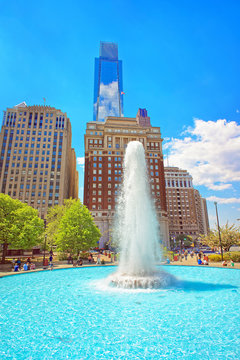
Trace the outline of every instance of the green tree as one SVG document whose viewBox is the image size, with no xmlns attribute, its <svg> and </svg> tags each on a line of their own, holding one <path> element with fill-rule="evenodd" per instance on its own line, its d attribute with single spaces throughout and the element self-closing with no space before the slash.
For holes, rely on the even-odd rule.
<svg viewBox="0 0 240 360">
<path fill-rule="evenodd" d="M 39 218 L 37 210 L 17 200 L 12 199 L 10 196 L 4 194 L 0 194 L 0 241 L 3 247 L 2 258 L 2 264 L 5 260 L 8 247 L 13 248 L 29 249 L 41 243 L 44 230 L 44 224 L 43 220 Z"/>
<path fill-rule="evenodd" d="M 93 247 L 97 246 L 97 242 L 100 238 L 101 234 L 99 230 L 95 224 L 90 212 L 79 200 L 71 200 L 73 199 L 67 201 L 64 212 L 61 218 L 59 223 L 59 227 L 57 233 L 56 243 L 58 250 L 65 252 L 69 252 L 71 255 L 75 255 L 82 251 L 88 250 Z"/>
<path fill-rule="evenodd" d="M 229 225 L 227 221 L 227 223 L 221 227 L 220 228 L 221 240 L 222 246 L 224 251 L 229 251 L 230 247 L 234 245 L 240 245 L 240 233 L 239 228 L 238 228 L 234 225 Z M 219 232 L 218 232 L 217 226 L 216 229 L 211 230 L 208 235 L 204 236 L 205 235 L 201 235 L 201 243 L 205 245 L 207 245 L 212 248 L 221 246 L 220 245 L 219 236 Z"/>
<path fill-rule="evenodd" d="M 180 234 L 175 237 L 175 243 L 171 236 L 170 244 L 172 248 L 182 246 L 182 248 L 189 247 L 192 245 L 193 241 L 191 236 L 190 235 Z"/>
<path fill-rule="evenodd" d="M 66 209 L 66 206 L 62 205 L 57 205 L 48 209 L 47 218 L 46 234 L 47 238 L 47 244 L 51 247 L 56 244 L 57 237 L 61 219 Z"/>
</svg>

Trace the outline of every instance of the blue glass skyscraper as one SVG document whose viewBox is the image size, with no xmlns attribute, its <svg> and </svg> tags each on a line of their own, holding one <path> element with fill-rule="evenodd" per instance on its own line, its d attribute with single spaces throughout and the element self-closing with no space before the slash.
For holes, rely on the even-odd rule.
<svg viewBox="0 0 240 360">
<path fill-rule="evenodd" d="M 122 61 L 118 59 L 118 45 L 115 43 L 104 42 L 100 42 L 100 53 L 99 58 L 95 58 L 95 68 L 94 91 L 94 114 L 93 121 L 104 121 L 106 116 L 117 116 L 121 117 L 123 114 L 123 97 L 122 74 Z"/>
</svg>

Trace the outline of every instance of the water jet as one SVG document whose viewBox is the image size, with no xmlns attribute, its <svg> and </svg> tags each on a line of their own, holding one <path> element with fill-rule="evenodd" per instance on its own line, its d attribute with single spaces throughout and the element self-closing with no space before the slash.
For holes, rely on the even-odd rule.
<svg viewBox="0 0 240 360">
<path fill-rule="evenodd" d="M 161 249 L 159 241 L 159 226 L 152 198 L 151 199 L 148 174 L 144 150 L 142 143 L 138 141 L 130 141 L 127 146 L 123 166 L 124 171 L 122 188 L 118 200 L 118 204 L 116 210 L 116 217 L 113 236 L 120 246 L 120 260 L 117 272 L 109 278 L 110 283 L 117 287 L 132 288 L 156 288 L 168 285 L 172 277 L 162 270 L 157 269 L 156 264 L 162 259 Z"/>
</svg>

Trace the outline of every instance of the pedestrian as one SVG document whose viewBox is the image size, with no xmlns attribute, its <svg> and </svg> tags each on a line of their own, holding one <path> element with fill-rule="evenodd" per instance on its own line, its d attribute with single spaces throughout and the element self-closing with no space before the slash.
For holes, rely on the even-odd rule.
<svg viewBox="0 0 240 360">
<path fill-rule="evenodd" d="M 19 257 L 18 258 L 16 262 L 20 269 L 21 265 L 21 261 Z"/>
<path fill-rule="evenodd" d="M 73 259 L 71 255 L 69 255 L 67 261 L 68 259 L 68 264 L 73 264 Z"/>
<path fill-rule="evenodd" d="M 17 261 L 13 258 L 11 262 L 12 268 L 13 270 L 14 268 L 16 262 Z"/>
<path fill-rule="evenodd" d="M 101 255 L 102 254 L 98 253 L 97 258 L 97 264 L 99 264 L 100 266 L 101 262 Z"/>
<path fill-rule="evenodd" d="M 53 256 L 51 253 L 49 257 L 49 262 L 50 270 L 54 269 L 53 268 Z"/>
</svg>

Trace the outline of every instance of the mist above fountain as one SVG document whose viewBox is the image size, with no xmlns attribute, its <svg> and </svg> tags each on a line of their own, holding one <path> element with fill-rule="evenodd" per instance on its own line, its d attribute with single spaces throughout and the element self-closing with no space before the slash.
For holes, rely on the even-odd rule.
<svg viewBox="0 0 240 360">
<path fill-rule="evenodd" d="M 157 269 L 156 265 L 161 259 L 161 251 L 159 241 L 159 226 L 150 193 L 149 181 L 143 145 L 137 141 L 131 141 L 127 147 L 124 159 L 124 174 L 121 194 L 119 196 L 113 235 L 114 240 L 118 242 L 120 246 L 120 260 L 117 272 L 110 277 L 110 282 L 118 287 L 131 288 L 157 288 L 165 285 L 169 283 L 170 276 L 164 272 Z"/>
</svg>

